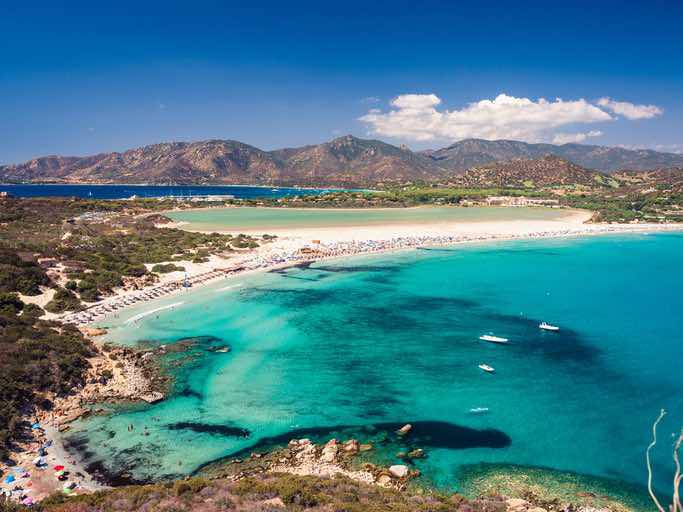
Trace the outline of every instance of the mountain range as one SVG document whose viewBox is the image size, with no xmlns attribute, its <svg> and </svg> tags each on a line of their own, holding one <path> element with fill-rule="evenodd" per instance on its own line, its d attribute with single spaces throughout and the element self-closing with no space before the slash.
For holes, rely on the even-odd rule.
<svg viewBox="0 0 683 512">
<path fill-rule="evenodd" d="M 218 140 L 160 143 L 130 150 L 82 157 L 47 156 L 33 159 L 25 163 L 0 166 L 0 182 L 130 183 L 303 185 L 316 186 L 360 186 L 425 182 L 443 183 L 453 181 L 470 169 L 500 162 L 516 161 L 517 173 L 521 161 L 542 159 L 532 167 L 537 176 L 541 168 L 547 171 L 562 160 L 572 165 L 609 173 L 617 171 L 683 167 L 683 155 L 645 150 L 630 150 L 622 148 L 573 144 L 558 145 L 525 143 L 520 141 L 467 139 L 438 150 L 415 152 L 380 141 L 362 139 L 347 135 L 322 144 L 266 151 L 238 141 Z M 549 154 L 559 159 L 542 160 Z M 567 167 L 568 172 L 575 174 L 576 169 Z"/>
</svg>

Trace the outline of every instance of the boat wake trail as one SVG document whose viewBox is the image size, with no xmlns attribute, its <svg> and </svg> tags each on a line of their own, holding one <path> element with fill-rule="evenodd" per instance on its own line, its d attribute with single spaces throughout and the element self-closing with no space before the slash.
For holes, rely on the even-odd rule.
<svg viewBox="0 0 683 512">
<path fill-rule="evenodd" d="M 123 323 L 129 324 L 141 319 L 145 317 L 160 311 L 173 308 L 184 304 L 184 302 L 178 302 L 169 305 L 157 308 L 141 313 L 130 318 Z"/>
</svg>

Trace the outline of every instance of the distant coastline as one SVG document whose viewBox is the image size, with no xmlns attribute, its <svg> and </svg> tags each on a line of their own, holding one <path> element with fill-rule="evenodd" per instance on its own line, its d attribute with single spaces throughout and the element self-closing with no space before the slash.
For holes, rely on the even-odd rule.
<svg viewBox="0 0 683 512">
<path fill-rule="evenodd" d="M 223 196 L 232 196 L 236 199 L 256 199 L 260 198 L 273 199 L 297 195 L 313 195 L 342 190 L 337 188 L 331 189 L 304 187 L 284 187 L 261 185 L 210 185 L 206 184 L 196 185 L 162 185 L 143 183 L 128 184 L 112 183 L 71 183 L 56 182 L 52 183 L 8 183 L 0 184 L 0 192 L 6 192 L 16 197 L 78 197 L 86 199 L 120 200 L 139 195 L 141 199 L 162 199 L 166 197 L 202 195 L 209 196 L 217 196 L 216 200 L 221 200 Z"/>
</svg>

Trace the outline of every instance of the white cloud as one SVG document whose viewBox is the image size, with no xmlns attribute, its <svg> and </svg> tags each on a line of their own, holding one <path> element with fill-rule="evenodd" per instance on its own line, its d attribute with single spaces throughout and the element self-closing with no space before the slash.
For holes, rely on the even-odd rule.
<svg viewBox="0 0 683 512">
<path fill-rule="evenodd" d="M 585 141 L 588 137 L 598 137 L 603 135 L 603 132 L 596 130 L 590 130 L 592 131 L 581 133 L 558 133 L 554 136 L 552 140 L 553 144 L 557 144 L 578 143 Z"/>
<path fill-rule="evenodd" d="M 669 152 L 679 154 L 683 153 L 683 144 L 655 144 L 654 149 L 658 151 Z"/>
<path fill-rule="evenodd" d="M 437 106 L 441 103 L 441 99 L 433 94 L 407 94 L 398 96 L 391 101 L 391 105 L 397 108 L 404 109 L 416 109 L 414 110 L 426 109 Z"/>
<path fill-rule="evenodd" d="M 628 102 L 615 101 L 607 97 L 604 97 L 598 100 L 597 104 L 605 109 L 610 111 L 618 115 L 621 115 L 630 120 L 649 119 L 657 116 L 663 113 L 662 109 L 654 105 L 638 105 Z"/>
<path fill-rule="evenodd" d="M 378 103 L 381 101 L 379 97 L 373 96 L 367 96 L 369 97 L 365 97 L 360 100 L 360 103 L 365 104 L 371 104 Z"/>
<path fill-rule="evenodd" d="M 553 139 L 554 130 L 562 126 L 610 121 L 614 118 L 607 112 L 583 99 L 567 101 L 558 98 L 553 101 L 548 101 L 542 98 L 536 101 L 501 94 L 492 100 L 487 99 L 472 103 L 459 110 L 436 110 L 442 99 L 433 94 L 406 94 L 394 98 L 391 103 L 392 109 L 386 113 L 373 109 L 359 119 L 368 125 L 370 132 L 379 135 L 417 141 L 444 140 L 458 140 L 466 138 L 511 139 L 533 142 Z"/>
</svg>

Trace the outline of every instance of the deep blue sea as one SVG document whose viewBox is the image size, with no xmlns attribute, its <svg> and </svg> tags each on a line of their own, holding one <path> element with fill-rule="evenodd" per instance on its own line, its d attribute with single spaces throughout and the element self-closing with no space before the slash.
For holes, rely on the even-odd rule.
<svg viewBox="0 0 683 512">
<path fill-rule="evenodd" d="M 669 490 L 672 475 L 671 434 L 683 426 L 683 234 L 669 233 L 493 243 L 352 258 L 256 275 L 237 277 L 178 296 L 134 307 L 110 322 L 109 339 L 123 343 L 167 344 L 192 337 L 196 346 L 169 370 L 176 378 L 175 394 L 157 405 L 119 409 L 112 415 L 91 417 L 76 424 L 68 438 L 94 469 L 141 479 L 188 474 L 212 460 L 297 437 L 354 437 L 376 444 L 375 457 L 397 464 L 396 452 L 413 447 L 424 448 L 428 458 L 415 461 L 427 481 L 443 488 L 458 489 L 458 473 L 469 465 L 484 462 L 539 466 L 637 484 L 645 483 L 644 451 L 649 441 L 651 423 L 662 407 L 670 411 L 660 429 L 660 442 L 655 452 L 656 485 Z M 393 438 L 390 431 L 409 421 L 415 428 L 408 442 Z M 184 304 L 126 323 L 131 317 L 175 301 Z M 477 339 L 486 332 L 511 339 L 509 345 L 490 344 Z M 560 333 L 543 332 L 537 325 L 544 320 L 561 326 Z M 206 349 L 229 343 L 230 353 L 217 353 Z M 495 367 L 495 374 L 483 373 L 478 367 L 482 362 Z M 471 408 L 488 408 L 488 414 L 472 414 Z"/>
<path fill-rule="evenodd" d="M 141 198 L 153 198 L 171 196 L 228 195 L 243 199 L 282 197 L 294 195 L 303 195 L 320 194 L 324 189 L 302 189 L 283 187 L 224 186 L 190 186 L 134 185 L 76 185 L 54 184 L 0 184 L 0 191 L 5 191 L 16 197 L 55 197 L 60 196 L 99 199 L 125 199 L 135 195 Z"/>
</svg>

